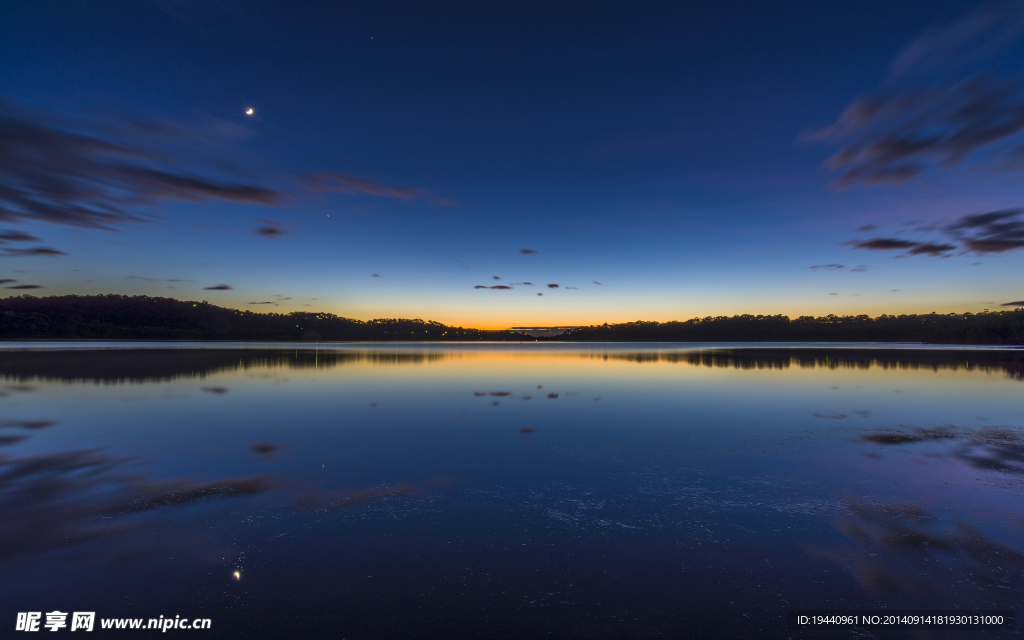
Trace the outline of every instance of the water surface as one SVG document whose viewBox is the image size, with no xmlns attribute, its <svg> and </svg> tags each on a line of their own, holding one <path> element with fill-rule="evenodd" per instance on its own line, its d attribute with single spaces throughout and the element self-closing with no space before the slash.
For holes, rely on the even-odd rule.
<svg viewBox="0 0 1024 640">
<path fill-rule="evenodd" d="M 96 611 L 98 617 L 204 617 L 213 620 L 210 631 L 167 631 L 213 637 L 494 638 L 803 637 L 785 628 L 788 609 L 1018 609 L 1024 580 L 1024 352 L 1005 349 L 779 345 L 496 344 L 210 345 L 10 343 L 0 350 L 0 623 L 13 626 L 16 611 Z M 976 637 L 1016 637 L 1020 631 L 992 631 Z"/>
</svg>

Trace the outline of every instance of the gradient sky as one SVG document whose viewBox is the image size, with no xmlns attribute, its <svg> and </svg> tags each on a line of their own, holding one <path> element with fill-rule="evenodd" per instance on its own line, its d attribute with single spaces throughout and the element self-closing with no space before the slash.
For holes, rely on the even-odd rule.
<svg viewBox="0 0 1024 640">
<path fill-rule="evenodd" d="M 353 318 L 412 317 L 481 328 L 570 325 L 747 313 L 799 315 L 976 312 L 1023 299 L 1024 173 L 1023 5 L 937 1 L 551 3 L 235 2 L 173 0 L 72 3 L 42 0 L 4 4 L 0 33 L 0 272 L 12 295 L 147 294 L 260 311 L 326 311 Z"/>
</svg>

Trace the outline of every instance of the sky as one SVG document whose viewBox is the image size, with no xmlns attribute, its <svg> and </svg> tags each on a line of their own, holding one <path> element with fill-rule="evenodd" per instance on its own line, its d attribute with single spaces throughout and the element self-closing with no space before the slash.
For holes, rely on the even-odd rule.
<svg viewBox="0 0 1024 640">
<path fill-rule="evenodd" d="M 5 3 L 0 28 L 0 276 L 7 295 L 115 294 L 164 296 L 262 312 L 319 311 L 360 319 L 406 316 L 468 327 L 565 326 L 740 314 L 808 315 L 978 312 L 1024 305 L 1024 5 L 945 1 L 721 2 L 244 2 L 185 0 L 62 2 Z"/>
</svg>

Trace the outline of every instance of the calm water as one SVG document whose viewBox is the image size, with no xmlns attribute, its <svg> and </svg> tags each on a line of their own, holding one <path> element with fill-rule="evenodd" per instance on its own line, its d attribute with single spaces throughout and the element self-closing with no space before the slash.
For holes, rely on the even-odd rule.
<svg viewBox="0 0 1024 640">
<path fill-rule="evenodd" d="M 715 348 L 705 345 L 294 345 L 277 349 L 190 345 L 120 349 L 18 343 L 0 350 L 0 621 L 8 637 L 18 611 L 96 611 L 98 617 L 210 617 L 210 631 L 169 630 L 170 635 L 214 637 L 473 638 L 822 637 L 785 629 L 787 609 L 1021 609 L 1024 571 L 1024 352 L 1001 350 Z M 939 633 L 914 637 L 1019 637 L 1017 631 Z M 831 637 L 877 637 L 843 632 Z"/>
</svg>

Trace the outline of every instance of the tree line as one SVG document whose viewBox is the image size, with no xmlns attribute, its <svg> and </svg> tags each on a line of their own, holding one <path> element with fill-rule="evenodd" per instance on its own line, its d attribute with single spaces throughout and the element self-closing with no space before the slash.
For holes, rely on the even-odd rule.
<svg viewBox="0 0 1024 640">
<path fill-rule="evenodd" d="M 377 319 L 366 321 L 351 319 L 324 312 L 260 313 L 219 307 L 206 301 L 181 301 L 171 298 L 109 294 L 92 296 L 75 295 L 42 297 L 26 295 L 0 299 L 0 339 L 69 339 L 158 340 L 303 341 L 429 341 L 534 340 L 531 336 L 511 331 L 490 331 L 447 326 L 437 322 L 418 319 Z"/>
<path fill-rule="evenodd" d="M 600 342 L 900 342 L 946 344 L 1024 345 L 1024 308 L 1009 311 L 955 314 L 925 314 L 883 315 L 873 318 L 867 315 L 845 316 L 800 316 L 795 320 L 783 315 L 743 315 L 696 318 L 687 321 L 655 322 L 641 321 L 578 327 L 552 339 L 563 341 Z"/>
<path fill-rule="evenodd" d="M 362 321 L 323 312 L 262 313 L 224 308 L 202 301 L 181 301 L 169 298 L 110 294 L 91 296 L 74 295 L 43 297 L 25 295 L 0 299 L 0 339 L 208 340 L 257 341 L 533 341 L 538 339 L 516 331 L 491 331 L 450 326 L 420 319 L 378 319 Z M 708 317 L 668 322 L 641 321 L 580 327 L 554 337 L 539 340 L 593 342 L 902 342 L 944 344 L 1024 345 L 1024 308 L 1008 311 L 955 314 L 824 316 L 738 315 Z"/>
</svg>

